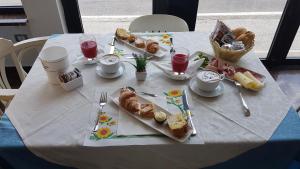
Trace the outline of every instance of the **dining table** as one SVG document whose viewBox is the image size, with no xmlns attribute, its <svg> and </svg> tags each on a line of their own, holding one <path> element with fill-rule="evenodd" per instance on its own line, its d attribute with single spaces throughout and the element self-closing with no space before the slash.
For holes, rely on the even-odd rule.
<svg viewBox="0 0 300 169">
<path fill-rule="evenodd" d="M 59 85 L 50 84 L 40 60 L 36 59 L 29 73 L 6 110 L 4 115 L 0 121 L 0 165 L 15 168 L 78 168 L 133 169 L 138 168 L 169 169 L 189 169 L 204 168 L 211 169 L 232 168 L 285 169 L 300 166 L 300 120 L 299 115 L 291 105 L 289 98 L 281 90 L 276 82 L 254 52 L 250 52 L 241 58 L 237 65 L 257 72 L 265 76 L 265 87 L 257 93 L 246 89 L 240 89 L 251 111 L 251 116 L 245 116 L 237 87 L 231 81 L 223 80 L 224 90 L 220 96 L 210 98 L 199 96 L 190 89 L 189 83 L 190 79 L 180 81 L 171 79 L 154 65 L 157 63 L 168 63 L 172 60 L 169 52 L 162 58 L 153 57 L 147 64 L 147 77 L 145 81 L 137 81 L 135 75 L 135 68 L 130 64 L 134 61 L 129 56 L 134 52 L 140 52 L 116 41 L 115 54 L 119 56 L 125 68 L 120 77 L 108 79 L 100 77 L 96 72 L 97 64 L 83 64 L 79 38 L 83 34 L 56 34 L 49 37 L 42 50 L 52 46 L 61 46 L 67 50 L 70 67 L 79 69 L 83 78 L 83 85 L 71 91 L 66 91 Z M 183 90 L 187 93 L 189 104 L 197 134 L 192 136 L 182 143 L 160 134 L 130 116 L 124 114 L 112 100 L 112 94 L 125 86 L 130 86 L 139 91 L 155 93 L 157 97 L 141 95 L 152 102 L 166 108 L 171 107 L 167 99 L 181 98 Z M 192 54 L 199 51 L 214 55 L 210 42 L 208 32 L 166 32 L 164 33 L 143 33 L 137 34 L 144 37 L 156 39 L 165 48 L 169 51 L 171 46 L 169 40 L 172 36 L 174 47 L 185 47 Z M 113 36 L 113 32 L 108 34 L 94 34 L 98 45 L 99 55 L 108 53 Z M 92 132 L 98 115 L 100 92 L 107 92 L 108 100 L 101 115 L 101 124 L 97 133 Z"/>
</svg>

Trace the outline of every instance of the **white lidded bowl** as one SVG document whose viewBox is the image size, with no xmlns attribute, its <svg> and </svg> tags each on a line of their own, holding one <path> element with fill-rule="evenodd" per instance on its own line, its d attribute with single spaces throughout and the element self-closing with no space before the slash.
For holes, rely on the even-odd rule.
<svg viewBox="0 0 300 169">
<path fill-rule="evenodd" d="M 66 69 L 69 65 L 68 55 L 67 51 L 64 47 L 56 46 L 50 46 L 52 47 L 45 48 L 41 53 L 39 59 L 40 59 L 45 70 L 48 71 L 54 72 L 55 71 L 60 71 Z"/>
</svg>

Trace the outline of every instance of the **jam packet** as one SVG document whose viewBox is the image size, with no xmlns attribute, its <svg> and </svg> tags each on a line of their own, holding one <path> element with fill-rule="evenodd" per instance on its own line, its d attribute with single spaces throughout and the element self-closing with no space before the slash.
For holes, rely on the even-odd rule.
<svg viewBox="0 0 300 169">
<path fill-rule="evenodd" d="M 66 83 L 75 79 L 81 76 L 81 72 L 76 68 L 73 69 L 75 70 L 65 73 L 59 75 L 59 78 L 61 82 Z"/>
</svg>

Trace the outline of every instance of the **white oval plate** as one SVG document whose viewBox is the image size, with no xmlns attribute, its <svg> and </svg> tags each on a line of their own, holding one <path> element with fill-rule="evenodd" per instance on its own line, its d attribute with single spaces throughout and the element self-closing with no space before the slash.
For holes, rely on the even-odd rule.
<svg viewBox="0 0 300 169">
<path fill-rule="evenodd" d="M 137 124 L 141 122 L 146 125 L 163 134 L 169 137 L 174 140 L 178 141 L 179 142 L 184 142 L 190 137 L 192 133 L 192 129 L 190 125 L 191 124 L 189 124 L 187 133 L 182 138 L 178 138 L 174 136 L 168 127 L 166 123 L 162 124 L 158 124 L 154 119 L 143 118 L 136 113 L 133 113 L 126 110 L 120 106 L 119 105 L 119 101 L 120 89 L 117 89 L 110 97 L 116 105 L 117 104 L 122 112 L 119 113 L 126 113 L 128 114 L 137 120 Z M 167 115 L 171 115 L 171 113 L 158 105 L 155 104 L 156 110 L 165 112 Z M 145 98 L 138 95 L 137 96 L 140 103 L 151 103 L 151 101 L 150 101 Z"/>
<path fill-rule="evenodd" d="M 120 42 L 142 53 L 146 53 L 151 56 L 155 56 L 156 57 L 161 58 L 167 55 L 168 53 L 169 55 L 169 51 L 166 49 L 160 46 L 159 45 L 159 50 L 155 53 L 153 54 L 146 51 L 145 48 L 140 48 L 136 47 L 134 43 L 129 43 L 128 41 L 120 39 L 121 38 L 117 38 L 117 42 Z M 145 41 L 147 40 L 141 37 L 138 37 L 138 38 L 143 40 Z"/>
</svg>

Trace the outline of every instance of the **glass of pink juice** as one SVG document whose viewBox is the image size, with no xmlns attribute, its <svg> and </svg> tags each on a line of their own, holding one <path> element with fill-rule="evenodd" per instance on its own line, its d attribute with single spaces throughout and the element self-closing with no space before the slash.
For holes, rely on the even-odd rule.
<svg viewBox="0 0 300 169">
<path fill-rule="evenodd" d="M 79 40 L 80 42 L 80 44 L 81 50 L 84 56 L 89 59 L 94 59 L 97 55 L 97 45 L 96 38 L 92 35 L 84 35 L 82 36 L 81 36 Z"/>
<path fill-rule="evenodd" d="M 184 74 L 187 69 L 189 60 L 189 51 L 187 49 L 183 48 L 174 48 L 175 50 L 171 57 L 172 69 L 175 74 Z"/>
</svg>

